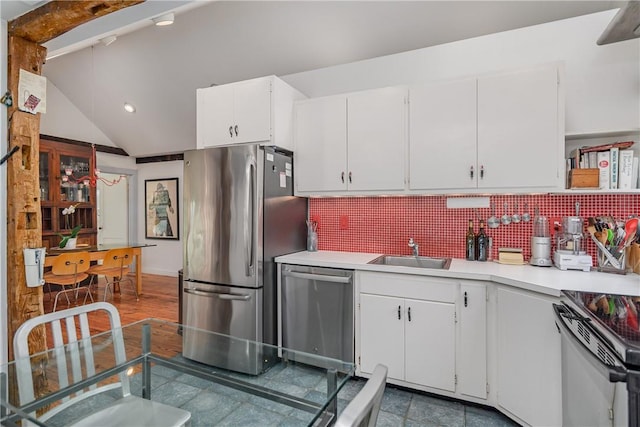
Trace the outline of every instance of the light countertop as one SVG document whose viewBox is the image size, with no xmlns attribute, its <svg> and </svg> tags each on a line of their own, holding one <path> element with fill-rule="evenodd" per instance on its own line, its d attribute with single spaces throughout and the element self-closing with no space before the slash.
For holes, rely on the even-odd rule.
<svg viewBox="0 0 640 427">
<path fill-rule="evenodd" d="M 327 251 L 310 252 L 304 251 L 277 257 L 274 261 L 281 263 L 370 271 L 410 274 L 461 279 L 490 281 L 553 296 L 561 296 L 561 290 L 570 290 L 601 293 L 640 296 L 640 275 L 632 273 L 623 275 L 596 272 L 562 271 L 554 267 L 536 267 L 528 265 L 519 266 L 498 264 L 497 262 L 476 262 L 453 258 L 449 270 L 429 269 L 370 264 L 366 264 L 382 254 Z"/>
</svg>

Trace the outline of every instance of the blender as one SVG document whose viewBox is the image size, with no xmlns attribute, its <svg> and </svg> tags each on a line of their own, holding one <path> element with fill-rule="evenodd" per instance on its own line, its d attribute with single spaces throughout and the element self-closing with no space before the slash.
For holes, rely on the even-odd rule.
<svg viewBox="0 0 640 427">
<path fill-rule="evenodd" d="M 584 247 L 585 236 L 583 232 L 583 219 L 578 215 L 579 211 L 579 203 L 576 203 L 576 216 L 570 216 L 562 218 L 562 232 L 558 233 L 556 241 L 556 250 L 554 254 L 554 265 L 561 270 L 575 270 L 590 271 L 592 266 L 592 257 L 586 254 Z"/>
<path fill-rule="evenodd" d="M 550 257 L 551 247 L 551 239 L 549 231 L 549 224 L 547 218 L 539 214 L 539 210 L 536 206 L 535 211 L 535 215 L 533 223 L 533 234 L 531 240 L 531 257 L 529 263 L 534 266 L 543 266 L 548 267 L 552 265 Z"/>
</svg>

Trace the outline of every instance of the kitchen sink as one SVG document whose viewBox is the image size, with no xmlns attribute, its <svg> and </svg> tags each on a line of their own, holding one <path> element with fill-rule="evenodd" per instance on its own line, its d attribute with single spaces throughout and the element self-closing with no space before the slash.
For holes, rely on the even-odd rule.
<svg viewBox="0 0 640 427">
<path fill-rule="evenodd" d="M 367 263 L 372 264 L 407 267 L 437 269 L 441 269 L 448 270 L 451 263 L 451 258 L 435 258 L 427 257 L 405 256 L 383 255 Z"/>
</svg>

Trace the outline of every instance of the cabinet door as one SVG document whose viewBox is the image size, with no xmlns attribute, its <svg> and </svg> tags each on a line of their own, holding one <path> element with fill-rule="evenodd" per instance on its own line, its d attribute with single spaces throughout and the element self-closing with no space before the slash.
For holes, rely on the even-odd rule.
<svg viewBox="0 0 640 427">
<path fill-rule="evenodd" d="M 268 77 L 264 78 L 254 79 L 233 84 L 234 96 L 234 114 L 233 143 L 239 143 L 269 141 L 271 138 L 271 79 Z"/>
<path fill-rule="evenodd" d="M 405 374 L 404 367 L 404 325 L 405 321 L 404 300 L 400 298 L 386 297 L 360 293 L 360 368 L 362 372 L 372 373 L 377 363 L 381 363 L 388 367 L 388 377 L 404 381 Z"/>
<path fill-rule="evenodd" d="M 394 87 L 361 92 L 348 96 L 347 102 L 348 156 L 348 172 L 349 190 L 403 190 L 405 186 L 405 162 L 407 123 L 406 89 Z"/>
<path fill-rule="evenodd" d="M 484 169 L 484 177 L 479 179 L 478 186 L 482 188 L 513 187 L 556 187 L 559 181 L 558 176 L 559 155 L 562 142 L 560 138 L 558 124 L 558 77 L 556 68 L 544 68 L 478 78 L 478 166 Z"/>
<path fill-rule="evenodd" d="M 346 128 L 347 124 L 346 98 L 341 96 L 319 98 L 300 102 L 294 106 L 295 182 L 297 192 L 345 191 L 347 187 L 347 132 Z"/>
<path fill-rule="evenodd" d="M 406 299 L 405 304 L 406 311 L 405 326 L 405 379 L 409 382 L 450 391 L 455 391 L 455 304 Z"/>
<path fill-rule="evenodd" d="M 410 174 L 409 187 L 411 190 L 476 188 L 478 173 L 476 162 L 477 111 L 476 104 L 476 79 L 470 79 L 444 83 L 414 87 L 410 88 L 409 121 L 409 170 Z"/>
<path fill-rule="evenodd" d="M 551 304 L 556 300 L 512 289 L 497 288 L 497 330 L 498 358 L 497 363 L 498 375 L 497 394 L 498 404 L 531 425 L 540 426 L 562 426 L 562 378 L 560 336 L 556 326 Z"/>
<path fill-rule="evenodd" d="M 234 121 L 233 106 L 233 84 L 224 85 L 200 89 L 197 89 L 197 109 L 196 114 L 197 148 L 204 148 L 230 144 L 232 142 Z"/>
<path fill-rule="evenodd" d="M 459 365 L 457 370 L 458 376 L 458 391 L 463 394 L 484 399 L 487 397 L 487 314 L 486 287 L 485 283 L 462 282 L 461 287 L 460 319 L 459 323 L 460 337 L 460 350 L 458 354 Z"/>
</svg>

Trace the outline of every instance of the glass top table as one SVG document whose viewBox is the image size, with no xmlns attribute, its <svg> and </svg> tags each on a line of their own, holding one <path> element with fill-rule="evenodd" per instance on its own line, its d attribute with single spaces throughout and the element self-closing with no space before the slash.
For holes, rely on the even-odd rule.
<svg viewBox="0 0 640 427">
<path fill-rule="evenodd" d="M 15 425 L 18 421 L 27 419 L 38 425 L 53 426 L 71 424 L 106 406 L 115 399 L 122 397 L 118 389 L 95 393 L 95 388 L 122 382 L 122 376 L 126 376 L 131 394 L 190 411 L 192 425 L 329 425 L 337 418 L 337 393 L 353 375 L 356 367 L 351 363 L 209 332 L 157 319 L 146 319 L 112 330 L 92 335 L 90 345 L 82 341 L 33 355 L 27 360 L 16 360 L 0 367 L 0 425 Z M 200 334 L 213 334 L 221 349 L 240 346 L 245 347 L 247 358 L 259 354 L 263 359 L 265 368 L 260 375 L 247 375 L 191 361 L 182 356 L 182 335 L 188 328 Z M 17 377 L 30 377 L 37 398 L 29 402 L 20 402 Z M 91 396 L 57 413 L 68 397 L 86 393 Z M 121 337 L 124 344 L 125 362 L 116 363 L 114 343 Z M 73 358 L 82 358 L 82 378 L 74 373 Z M 88 363 L 84 364 L 87 348 L 93 348 Z M 56 414 L 43 420 L 42 415 L 50 412 Z"/>
</svg>

